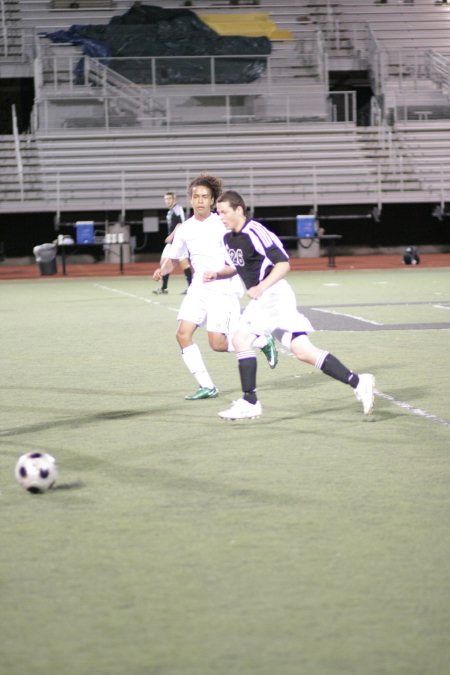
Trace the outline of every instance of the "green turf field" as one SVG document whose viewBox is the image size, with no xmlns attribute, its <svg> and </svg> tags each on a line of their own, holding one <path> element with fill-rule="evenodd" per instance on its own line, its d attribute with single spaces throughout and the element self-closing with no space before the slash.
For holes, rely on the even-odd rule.
<svg viewBox="0 0 450 675">
<path fill-rule="evenodd" d="M 240 395 L 237 364 L 233 354 L 215 354 L 207 347 L 205 332 L 196 333 L 206 361 L 221 394 L 216 400 L 185 402 L 183 397 L 197 387 L 181 361 L 174 334 L 184 279 L 172 276 L 169 296 L 153 296 L 154 282 L 143 277 L 89 279 L 53 278 L 0 283 L 1 382 L 0 471 L 0 675 L 447 675 L 450 671 L 450 408 L 449 403 L 450 269 L 399 268 L 393 271 L 292 273 L 289 278 L 302 305 L 320 329 L 312 340 L 358 371 L 375 373 L 379 393 L 372 418 L 365 418 L 350 389 L 282 352 L 274 372 L 259 355 L 259 392 L 264 414 L 259 420 L 232 423 L 220 420 L 216 414 Z M 29 495 L 13 479 L 17 456 L 33 449 L 55 454 L 61 471 L 57 486 L 45 495 Z"/>
</svg>

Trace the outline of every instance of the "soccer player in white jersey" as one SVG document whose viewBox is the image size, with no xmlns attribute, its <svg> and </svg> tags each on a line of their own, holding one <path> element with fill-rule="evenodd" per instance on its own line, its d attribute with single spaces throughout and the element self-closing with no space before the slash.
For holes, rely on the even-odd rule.
<svg viewBox="0 0 450 675">
<path fill-rule="evenodd" d="M 318 348 L 311 343 L 307 334 L 314 330 L 308 319 L 297 310 L 295 295 L 291 287 L 284 278 L 290 269 L 288 256 L 280 240 L 262 224 L 246 218 L 246 206 L 241 196 L 236 191 L 227 191 L 217 198 L 217 211 L 227 230 L 224 240 L 233 267 L 226 266 L 220 271 L 207 272 L 204 278 L 214 283 L 233 274 L 233 269 L 241 278 L 251 299 L 240 317 L 237 329 L 232 338 L 237 357 L 243 397 L 234 402 L 229 409 L 218 413 L 221 418 L 232 420 L 259 417 L 262 413 L 262 408 L 256 394 L 256 381 L 257 363 L 254 348 L 255 338 L 262 334 L 274 332 L 277 339 L 301 361 L 311 364 L 327 375 L 353 388 L 357 399 L 362 402 L 364 414 L 372 413 L 375 381 L 372 374 L 355 374 L 329 352 Z"/>
<path fill-rule="evenodd" d="M 170 255 L 153 274 L 154 281 L 159 281 L 163 275 L 171 273 L 179 259 L 189 257 L 194 271 L 192 282 L 182 303 L 177 317 L 178 323 L 176 338 L 181 349 L 183 361 L 197 382 L 199 388 L 192 394 L 185 396 L 185 400 L 197 400 L 217 397 L 218 391 L 207 370 L 198 346 L 193 340 L 194 333 L 199 326 L 206 325 L 209 344 L 214 351 L 232 351 L 233 348 L 227 337 L 235 331 L 240 312 L 239 296 L 236 290 L 236 285 L 231 278 L 205 283 L 203 276 L 206 271 L 218 271 L 223 269 L 226 259 L 226 252 L 224 244 L 225 226 L 217 214 L 212 212 L 214 204 L 222 189 L 222 182 L 219 178 L 202 173 L 189 185 L 189 194 L 193 215 L 177 226 L 171 246 Z M 277 355 L 273 338 L 271 336 L 260 345 L 272 368 L 276 365 Z"/>
<path fill-rule="evenodd" d="M 174 236 L 174 232 L 177 225 L 185 220 L 184 210 L 177 202 L 177 198 L 175 192 L 171 191 L 167 191 L 164 196 L 164 201 L 168 209 L 166 216 L 168 235 L 165 240 L 165 246 L 161 255 L 160 264 L 161 266 L 165 259 L 170 257 L 170 246 Z M 192 280 L 192 272 L 189 259 L 179 260 L 189 287 Z M 162 282 L 161 287 L 153 291 L 154 294 L 168 294 L 168 288 L 169 274 L 162 276 Z M 183 293 L 186 294 L 187 288 Z"/>
</svg>

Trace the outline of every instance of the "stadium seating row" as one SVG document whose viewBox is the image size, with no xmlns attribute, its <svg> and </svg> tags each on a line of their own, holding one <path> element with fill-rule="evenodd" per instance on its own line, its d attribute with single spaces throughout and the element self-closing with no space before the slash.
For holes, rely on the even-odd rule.
<svg viewBox="0 0 450 675">
<path fill-rule="evenodd" d="M 136 208 L 159 208 L 162 191 L 170 185 L 183 195 L 190 177 L 204 170 L 218 172 L 230 186 L 239 187 L 261 206 L 286 204 L 286 200 L 317 205 L 331 204 L 441 201 L 443 186 L 443 165 L 448 161 L 450 143 L 446 138 L 446 129 L 423 123 L 412 127 L 405 125 L 387 138 L 380 138 L 376 128 L 350 128 L 346 125 L 307 125 L 302 130 L 274 133 L 271 129 L 227 137 L 209 133 L 162 137 L 139 134 L 83 135 L 50 135 L 30 139 L 24 150 L 24 165 L 22 197 L 24 211 L 36 208 L 37 202 L 44 202 L 48 209 L 75 210 L 83 203 L 83 209 L 121 208 L 124 202 Z M 1 169 L 2 179 L 1 210 L 7 210 L 8 199 L 20 200 L 21 187 L 14 169 L 14 151 L 9 137 L 1 137 L 0 146 L 5 162 Z"/>
</svg>

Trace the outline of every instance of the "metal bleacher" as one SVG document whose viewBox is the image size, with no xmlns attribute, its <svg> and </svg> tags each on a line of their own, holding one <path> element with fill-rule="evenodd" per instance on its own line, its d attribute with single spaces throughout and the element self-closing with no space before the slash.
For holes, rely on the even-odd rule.
<svg viewBox="0 0 450 675">
<path fill-rule="evenodd" d="M 380 98 L 387 119 L 422 119 L 425 112 L 425 118 L 450 119 L 448 91 L 442 85 L 443 79 L 448 79 L 450 48 L 450 6 L 438 5 L 431 0 L 389 0 L 385 3 L 375 0 L 341 0 L 334 3 L 322 3 L 322 7 L 316 9 L 316 17 L 323 30 L 327 47 L 335 69 L 370 69 L 374 93 Z M 446 71 L 447 77 L 443 78 L 439 70 Z M 441 58 L 439 63 L 434 54 L 439 54 Z"/>
<path fill-rule="evenodd" d="M 42 174 L 42 186 L 57 212 L 63 203 L 67 209 L 74 209 L 81 199 L 86 209 L 121 208 L 123 200 L 131 200 L 134 208 L 148 208 L 159 206 L 162 194 L 169 184 L 181 194 L 185 193 L 188 182 L 196 174 L 205 170 L 220 174 L 227 185 L 241 189 L 248 195 L 249 203 L 261 206 L 281 205 L 291 201 L 312 203 L 316 201 L 331 203 L 349 198 L 349 186 L 357 182 L 364 202 L 373 201 L 373 171 L 362 154 L 354 128 L 337 125 L 307 126 L 301 132 L 264 128 L 218 135 L 214 130 L 180 133 L 165 136 L 137 133 L 111 134 L 106 141 L 102 134 L 79 135 L 46 135 L 35 140 Z"/>
<path fill-rule="evenodd" d="M 243 32 L 266 30 L 272 41 L 272 54 L 268 58 L 264 75 L 257 81 L 243 85 L 223 85 L 213 82 L 203 85 L 135 85 L 96 60 L 85 58 L 83 79 L 74 81 L 74 66 L 82 56 L 74 45 L 56 45 L 37 35 L 78 23 L 107 23 L 111 16 L 124 13 L 132 3 L 120 0 L 77 3 L 22 0 L 14 25 L 28 36 L 20 43 L 33 51 L 13 57 L 24 67 L 28 64 L 35 79 L 36 97 L 30 130 L 18 137 L 0 136 L 1 173 L 0 212 L 82 211 L 158 209 L 167 186 L 183 195 L 190 178 L 203 170 L 219 174 L 227 185 L 243 191 L 251 207 L 304 205 L 317 210 L 321 205 L 411 203 L 422 201 L 445 205 L 450 167 L 450 110 L 446 66 L 446 42 L 443 16 L 450 18 L 450 9 L 423 1 L 381 4 L 368 0 L 330 0 L 282 2 L 262 0 L 257 4 L 241 2 L 238 7 L 222 2 L 195 0 L 190 8 L 224 31 L 235 31 L 237 11 Z M 339 106 L 328 90 L 328 70 L 370 69 L 374 92 L 371 126 L 357 127 L 353 97 L 343 92 Z M 159 4 L 165 8 L 180 8 L 184 3 L 175 0 Z M 335 109 L 346 109 L 342 117 L 336 116 Z"/>
</svg>

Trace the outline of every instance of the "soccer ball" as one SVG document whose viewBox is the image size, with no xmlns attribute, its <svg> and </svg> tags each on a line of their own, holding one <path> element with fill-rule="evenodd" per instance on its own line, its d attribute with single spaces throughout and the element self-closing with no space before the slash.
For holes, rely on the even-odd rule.
<svg viewBox="0 0 450 675">
<path fill-rule="evenodd" d="M 53 486 L 58 476 L 58 470 L 55 458 L 49 454 L 38 452 L 30 452 L 21 456 L 17 462 L 15 469 L 15 475 L 16 479 L 21 486 L 28 491 L 34 494 L 44 493 Z"/>
</svg>

